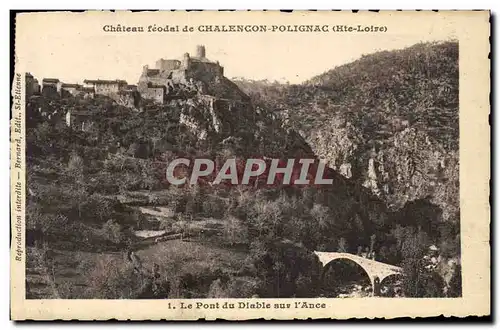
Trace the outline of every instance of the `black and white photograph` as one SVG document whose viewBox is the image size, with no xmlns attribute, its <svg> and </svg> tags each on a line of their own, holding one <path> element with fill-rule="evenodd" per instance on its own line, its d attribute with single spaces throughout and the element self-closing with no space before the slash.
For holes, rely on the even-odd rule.
<svg viewBox="0 0 500 330">
<path fill-rule="evenodd" d="M 462 138 L 462 42 L 458 33 L 405 33 L 391 26 L 391 20 L 338 24 L 343 16 L 332 15 L 333 20 L 295 19 L 256 20 L 251 14 L 241 23 L 227 13 L 217 21 L 202 13 L 191 13 L 193 20 L 176 20 L 130 13 L 126 16 L 52 13 L 25 14 L 16 41 L 23 44 L 21 64 L 12 84 L 23 92 L 22 124 L 14 121 L 11 133 L 22 126 L 24 137 L 10 140 L 23 145 L 24 161 L 12 159 L 13 168 L 23 168 L 26 182 L 12 190 L 12 202 L 23 208 L 24 220 L 19 220 L 19 258 L 25 266 L 24 300 L 162 300 L 171 309 L 184 309 L 192 299 L 192 309 L 294 309 L 304 313 L 309 309 L 327 308 L 329 299 L 430 298 L 463 298 L 463 222 L 462 151 Z M 268 298 L 293 299 L 287 307 L 285 299 L 274 302 Z M 71 22 L 66 29 L 61 29 L 62 22 Z M 227 299 L 225 308 L 217 299 Z"/>
</svg>

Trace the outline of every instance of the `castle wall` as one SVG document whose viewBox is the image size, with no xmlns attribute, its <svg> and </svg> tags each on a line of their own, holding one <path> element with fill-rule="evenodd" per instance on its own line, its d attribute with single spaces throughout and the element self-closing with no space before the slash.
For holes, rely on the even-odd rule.
<svg viewBox="0 0 500 330">
<path fill-rule="evenodd" d="M 158 69 L 161 71 L 169 71 L 178 69 L 181 67 L 181 63 L 179 60 L 175 60 L 159 59 L 156 63 L 156 69 Z"/>
<path fill-rule="evenodd" d="M 187 79 L 186 78 L 186 71 L 184 70 L 177 70 L 172 72 L 172 81 L 175 83 L 186 83 Z"/>
<path fill-rule="evenodd" d="M 152 77 L 148 77 L 146 81 L 154 85 L 157 85 L 161 86 L 165 85 L 166 79 L 167 78 L 164 78 L 159 75 Z"/>
<path fill-rule="evenodd" d="M 163 104 L 164 104 L 165 100 L 165 87 L 150 87 L 142 89 L 141 90 L 141 94 L 142 98 L 152 100 L 158 103 Z"/>
</svg>

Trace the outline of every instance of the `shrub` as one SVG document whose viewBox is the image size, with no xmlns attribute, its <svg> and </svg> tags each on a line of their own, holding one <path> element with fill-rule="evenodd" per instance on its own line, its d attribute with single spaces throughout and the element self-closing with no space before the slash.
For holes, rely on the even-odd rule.
<svg viewBox="0 0 500 330">
<path fill-rule="evenodd" d="M 122 260 L 110 256 L 106 256 L 99 259 L 93 268 L 86 277 L 88 287 L 86 296 L 96 299 L 137 299 L 143 292 L 148 284 L 148 279 L 134 270 L 133 265 Z"/>
<path fill-rule="evenodd" d="M 101 229 L 101 234 L 105 239 L 110 241 L 116 244 L 118 244 L 124 241 L 125 237 L 125 236 L 120 225 L 113 220 L 109 220 L 105 223 L 104 223 Z"/>
<path fill-rule="evenodd" d="M 207 298 L 250 298 L 255 295 L 258 290 L 259 284 L 258 280 L 254 278 L 250 277 L 232 277 L 228 280 L 224 281 L 219 278 L 212 282 L 210 286 Z"/>
<path fill-rule="evenodd" d="M 264 297 L 314 297 L 317 292 L 317 285 L 319 282 L 320 266 L 316 256 L 302 246 L 288 241 L 267 241 L 269 242 L 252 244 L 250 252 L 250 261 L 253 265 L 257 273 L 256 275 L 259 280 L 259 296 Z"/>
</svg>

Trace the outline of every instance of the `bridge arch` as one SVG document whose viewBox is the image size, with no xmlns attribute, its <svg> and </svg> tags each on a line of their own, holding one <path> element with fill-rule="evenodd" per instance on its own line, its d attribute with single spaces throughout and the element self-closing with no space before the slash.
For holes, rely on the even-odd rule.
<svg viewBox="0 0 500 330">
<path fill-rule="evenodd" d="M 381 284 L 385 283 L 383 282 L 388 282 L 390 280 L 394 280 L 400 278 L 402 279 L 403 275 L 402 273 L 394 273 L 389 275 L 388 275 L 382 279 Z"/>
<path fill-rule="evenodd" d="M 340 257 L 331 260 L 324 265 L 321 274 L 321 283 L 324 283 L 325 279 L 326 276 L 329 270 L 331 270 L 335 263 L 342 263 L 345 265 L 352 265 L 358 269 L 361 269 L 361 271 L 369 281 L 372 292 L 374 288 L 374 279 L 372 275 L 370 273 L 363 265 L 358 262 L 357 262 L 351 258 L 345 257 Z"/>
<path fill-rule="evenodd" d="M 373 295 L 378 295 L 380 292 L 380 287 L 382 283 L 388 276 L 396 274 L 402 274 L 402 269 L 398 267 L 362 257 L 354 254 L 338 252 L 328 252 L 314 251 L 323 266 L 322 276 L 324 276 L 324 272 L 328 269 L 330 263 L 336 260 L 343 259 L 351 260 L 363 269 L 369 277 L 372 288 Z"/>
<path fill-rule="evenodd" d="M 380 282 L 380 285 L 381 289 L 384 285 L 388 285 L 389 284 L 391 280 L 402 279 L 403 277 L 403 273 L 394 273 L 387 276 Z M 382 293 L 382 295 L 386 295 L 388 293 Z M 396 294 L 396 291 L 393 291 L 393 294 Z M 390 285 L 389 286 L 390 288 Z"/>
</svg>

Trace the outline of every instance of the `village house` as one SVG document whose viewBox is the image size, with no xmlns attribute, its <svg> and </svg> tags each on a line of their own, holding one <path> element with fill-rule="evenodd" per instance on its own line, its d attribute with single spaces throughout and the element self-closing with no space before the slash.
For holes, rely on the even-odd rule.
<svg viewBox="0 0 500 330">
<path fill-rule="evenodd" d="M 131 108 L 139 108 L 140 106 L 141 96 L 139 92 L 137 90 L 137 86 L 135 85 L 128 85 L 123 88 L 123 89 L 119 91 L 116 97 L 114 98 L 117 103 L 123 106 Z"/>
<path fill-rule="evenodd" d="M 95 90 L 93 87 L 89 87 L 81 86 L 78 91 L 79 93 L 77 94 L 85 99 L 93 99 L 95 96 Z"/>
<path fill-rule="evenodd" d="M 59 79 L 55 78 L 44 78 L 42 81 L 42 95 L 47 96 L 53 97 L 61 95 L 60 94 L 60 90 L 62 83 Z"/>
<path fill-rule="evenodd" d="M 93 80 L 89 80 L 85 79 L 84 84 L 88 87 L 94 87 L 95 94 L 108 96 L 111 97 L 116 96 L 120 91 L 125 89 L 129 84 L 124 80 L 99 80 L 101 79 Z"/>
<path fill-rule="evenodd" d="M 146 83 L 146 88 L 141 88 L 141 96 L 145 99 L 152 100 L 157 103 L 162 104 L 164 104 L 166 100 L 166 86 L 164 85 L 157 84 L 150 82 Z"/>
<path fill-rule="evenodd" d="M 30 73 L 26 73 L 25 76 L 25 91 L 26 95 L 28 98 L 33 95 L 36 95 L 40 93 L 40 85 L 37 79 Z"/>
</svg>

